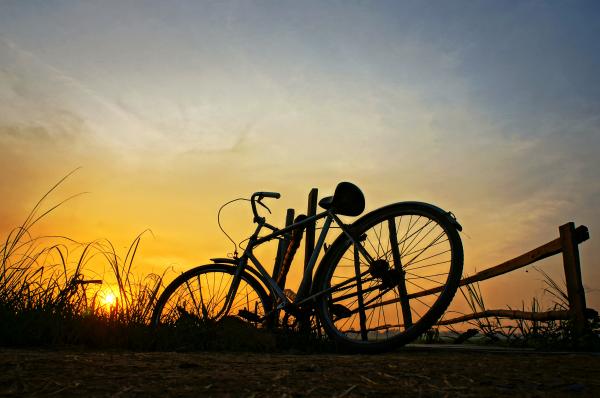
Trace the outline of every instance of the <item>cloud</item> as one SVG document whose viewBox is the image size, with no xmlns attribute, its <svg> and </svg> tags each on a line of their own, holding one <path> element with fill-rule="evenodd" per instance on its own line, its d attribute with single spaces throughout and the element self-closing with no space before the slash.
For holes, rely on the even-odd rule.
<svg viewBox="0 0 600 398">
<path fill-rule="evenodd" d="M 239 115 L 244 111 L 239 109 L 221 109 L 218 104 L 208 103 L 200 104 L 178 103 L 167 98 L 155 100 L 124 94 L 118 101 L 105 96 L 81 81 L 70 76 L 5 38 L 0 38 L 0 116 L 4 125 L 9 126 L 13 142 L 18 135 L 23 140 L 30 140 L 36 130 L 42 136 L 58 139 L 63 135 L 72 142 L 81 141 L 132 159 L 149 152 L 163 153 L 168 156 L 192 150 L 203 151 L 216 151 L 231 150 L 239 141 L 243 132 L 252 121 L 252 115 Z M 132 91 L 124 88 L 125 93 Z M 73 124 L 77 124 L 76 133 Z M 22 129 L 13 126 L 27 127 Z"/>
</svg>

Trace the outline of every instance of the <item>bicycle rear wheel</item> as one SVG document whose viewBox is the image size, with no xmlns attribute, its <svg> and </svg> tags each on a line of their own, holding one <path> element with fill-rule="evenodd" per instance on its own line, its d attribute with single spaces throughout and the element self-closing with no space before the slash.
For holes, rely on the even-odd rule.
<svg viewBox="0 0 600 398">
<path fill-rule="evenodd" d="M 159 298 L 155 307 L 152 318 L 152 325 L 157 326 L 161 324 L 173 325 L 183 321 L 202 322 L 219 320 L 218 315 L 223 307 L 237 267 L 223 264 L 209 264 L 192 269 L 182 274 L 167 286 Z M 259 282 L 249 273 L 244 272 L 241 276 L 241 280 L 228 315 L 235 316 L 256 326 L 262 326 L 266 314 L 270 312 L 272 307 L 272 302 L 269 296 Z"/>
<path fill-rule="evenodd" d="M 342 235 L 333 244 L 324 257 L 315 279 L 315 292 L 328 291 L 318 298 L 317 307 L 324 328 L 343 348 L 363 352 L 373 352 L 384 351 L 410 342 L 434 325 L 449 305 L 457 289 L 463 267 L 463 251 L 455 220 L 447 213 L 434 206 L 418 202 L 406 202 L 390 205 L 366 214 L 349 227 L 358 243 L 354 245 L 348 237 Z M 359 244 L 367 252 L 368 257 L 358 249 Z"/>
</svg>

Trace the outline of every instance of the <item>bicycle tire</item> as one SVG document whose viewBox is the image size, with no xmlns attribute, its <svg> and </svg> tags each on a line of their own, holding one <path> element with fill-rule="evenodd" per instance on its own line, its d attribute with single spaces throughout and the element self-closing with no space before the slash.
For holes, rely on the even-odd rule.
<svg viewBox="0 0 600 398">
<path fill-rule="evenodd" d="M 213 316 L 218 313 L 225 300 L 231 281 L 236 270 L 235 266 L 223 264 L 208 264 L 199 266 L 185 272 L 173 280 L 165 289 L 157 301 L 150 321 L 153 326 L 164 324 L 175 324 L 183 318 L 191 319 L 198 322 L 215 321 L 220 320 Z M 264 322 L 264 316 L 272 310 L 272 300 L 259 282 L 248 271 L 241 274 L 241 280 L 229 314 L 259 326 Z"/>
<path fill-rule="evenodd" d="M 448 307 L 458 287 L 463 267 L 463 248 L 457 229 L 459 225 L 450 214 L 433 205 L 420 202 L 402 202 L 383 207 L 366 214 L 349 227 L 354 239 L 361 237 L 361 243 L 375 261 L 369 264 L 361 253 L 355 261 L 358 251 L 347 236 L 343 234 L 336 239 L 323 258 L 316 273 L 313 294 L 330 289 L 329 293 L 318 296 L 316 306 L 323 326 L 329 336 L 335 340 L 341 348 L 356 352 L 371 353 L 386 351 L 413 341 L 434 325 Z M 417 292 L 440 286 L 440 293 L 420 297 Z M 397 250 L 393 249 L 394 233 Z M 348 251 L 352 254 L 349 262 Z M 371 327 L 376 317 L 376 325 Z M 431 239 L 426 237 L 433 233 Z"/>
</svg>

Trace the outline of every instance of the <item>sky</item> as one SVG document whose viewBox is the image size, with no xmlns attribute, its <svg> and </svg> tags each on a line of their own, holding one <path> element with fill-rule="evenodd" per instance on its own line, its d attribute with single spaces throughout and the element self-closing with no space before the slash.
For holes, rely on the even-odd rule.
<svg viewBox="0 0 600 398">
<path fill-rule="evenodd" d="M 310 187 L 318 187 L 322 196 L 332 193 L 338 181 L 352 181 L 364 190 L 368 211 L 392 202 L 415 200 L 430 202 L 455 213 L 464 228 L 465 275 L 504 261 L 558 237 L 558 226 L 570 221 L 589 226 L 591 239 L 579 247 L 589 307 L 600 308 L 600 251 L 594 235 L 600 228 L 600 83 L 600 6 L 599 2 L 489 1 L 299 1 L 0 1 L 0 166 L 2 171 L 0 225 L 2 236 L 19 223 L 42 194 L 68 171 L 81 167 L 52 197 L 55 202 L 77 192 L 90 192 L 66 204 L 38 226 L 38 232 L 67 235 L 82 242 L 105 237 L 123 251 L 135 236 L 148 228 L 136 264 L 142 272 L 159 272 L 171 266 L 179 272 L 233 250 L 215 222 L 220 204 L 262 189 L 281 192 L 270 219 L 281 224 L 286 207 L 304 210 Z M 518 307 L 543 294 L 541 276 L 529 267 L 480 285 L 490 306 L 498 308 Z M 245 238 L 252 225 L 248 208 L 238 203 L 224 212 L 224 227 L 238 240 Z M 560 256 L 537 264 L 559 280 L 562 276 Z"/>
</svg>

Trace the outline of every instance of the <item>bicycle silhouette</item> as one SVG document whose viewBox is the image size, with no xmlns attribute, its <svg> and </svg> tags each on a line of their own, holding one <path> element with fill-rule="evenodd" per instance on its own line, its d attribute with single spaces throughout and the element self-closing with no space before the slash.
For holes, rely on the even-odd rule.
<svg viewBox="0 0 600 398">
<path fill-rule="evenodd" d="M 262 201 L 266 198 L 279 199 L 281 194 L 273 192 L 255 192 L 250 199 L 256 227 L 240 257 L 212 259 L 213 263 L 196 267 L 182 274 L 167 286 L 157 302 L 152 319 L 153 325 L 168 324 L 176 325 L 187 318 L 199 321 L 218 320 L 226 316 L 235 316 L 259 327 L 272 327 L 280 323 L 279 314 L 283 311 L 285 320 L 290 315 L 298 319 L 312 319 L 315 327 L 321 328 L 343 348 L 358 352 L 380 352 L 411 342 L 434 325 L 447 308 L 457 289 L 463 267 L 463 248 L 458 232 L 463 230 L 453 214 L 431 204 L 420 202 L 401 202 L 388 205 L 370 212 L 351 223 L 344 223 L 339 216 L 355 217 L 363 213 L 365 206 L 364 195 L 358 187 L 348 182 L 337 184 L 334 195 L 320 200 L 321 213 L 309 217 L 299 216 L 293 224 L 281 229 L 271 225 L 257 212 L 257 204 L 266 207 Z M 297 242 L 305 226 L 323 219 L 321 231 L 296 294 L 280 285 L 282 275 L 272 277 L 252 252 L 257 246 L 293 232 Z M 317 267 L 317 261 L 333 223 L 342 231 L 326 250 Z M 288 250 L 282 272 L 286 274 L 295 250 Z M 265 236 L 259 236 L 263 230 L 269 230 Z"/>
</svg>

